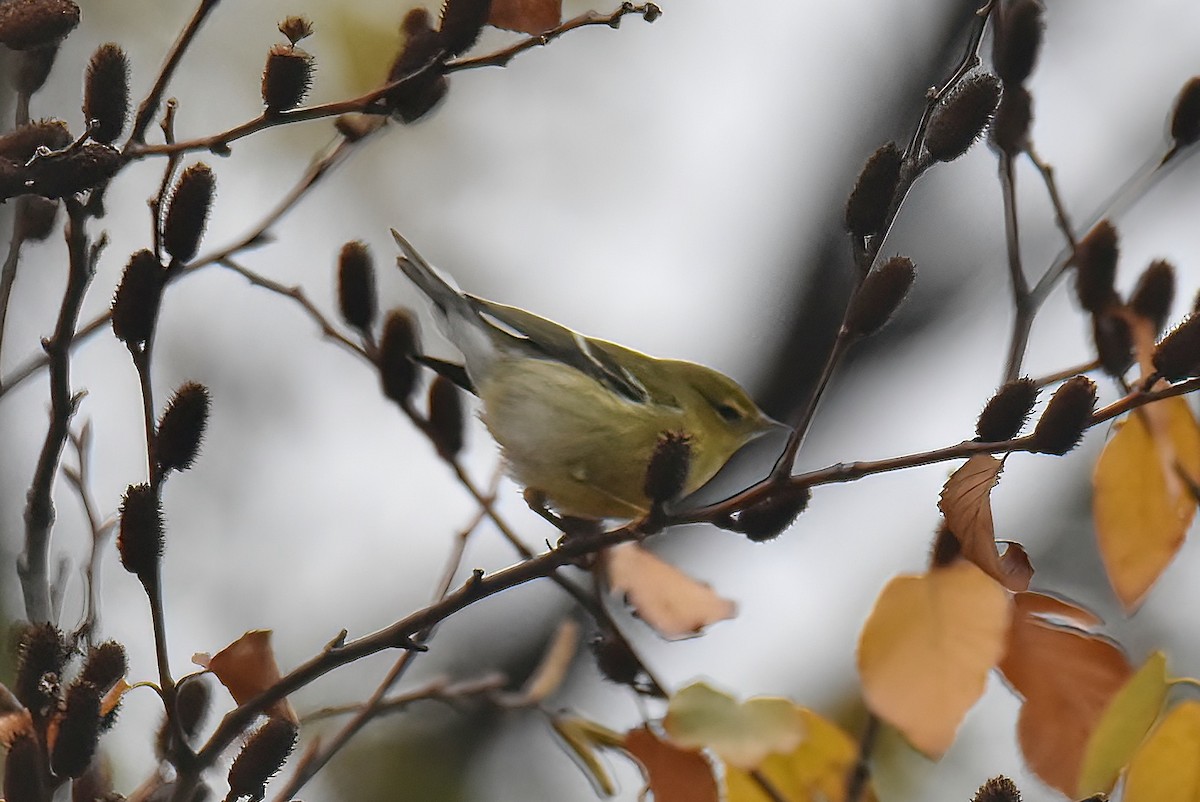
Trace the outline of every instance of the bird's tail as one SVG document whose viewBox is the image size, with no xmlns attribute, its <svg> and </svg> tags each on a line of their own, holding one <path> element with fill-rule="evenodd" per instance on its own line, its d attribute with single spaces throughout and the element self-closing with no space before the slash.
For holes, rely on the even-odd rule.
<svg viewBox="0 0 1200 802">
<path fill-rule="evenodd" d="M 402 252 L 397 262 L 401 270 L 433 304 L 437 323 L 445 335 L 463 354 L 468 374 L 476 384 L 495 357 L 495 343 L 489 335 L 490 326 L 481 318 L 478 309 L 451 282 L 438 273 L 400 233 L 393 228 L 391 232 Z"/>
</svg>

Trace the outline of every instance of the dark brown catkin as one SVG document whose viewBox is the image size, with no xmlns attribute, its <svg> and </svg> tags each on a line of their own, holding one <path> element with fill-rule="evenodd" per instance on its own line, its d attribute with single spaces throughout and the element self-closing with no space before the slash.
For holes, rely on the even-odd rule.
<svg viewBox="0 0 1200 802">
<path fill-rule="evenodd" d="M 1071 261 L 1076 267 L 1075 289 L 1077 297 L 1084 310 L 1094 313 L 1099 312 L 1117 299 L 1114 288 L 1119 252 L 1118 234 L 1111 222 L 1106 219 L 1096 224 L 1078 243 Z"/>
<path fill-rule="evenodd" d="M 867 274 L 860 288 L 853 298 L 844 324 L 848 333 L 857 337 L 869 336 L 879 330 L 892 316 L 909 291 L 915 279 L 915 267 L 907 257 L 895 256 Z"/>
<path fill-rule="evenodd" d="M 1170 130 L 1173 139 L 1180 147 L 1195 143 L 1200 137 L 1200 76 L 1196 76 L 1186 82 L 1176 99 L 1172 115 Z"/>
<path fill-rule="evenodd" d="M 148 250 L 142 250 L 133 254 L 124 271 L 115 293 L 111 308 L 111 323 L 115 336 L 130 346 L 144 344 L 152 334 L 165 280 L 165 273 L 157 258 Z"/>
<path fill-rule="evenodd" d="M 194 382 L 188 382 L 178 388 L 161 417 L 155 442 L 155 458 L 162 472 L 186 470 L 191 467 L 198 453 L 208 421 L 210 406 L 210 394 L 204 385 Z"/>
<path fill-rule="evenodd" d="M 492 0 L 445 0 L 441 12 L 439 31 L 442 46 L 450 56 L 456 56 L 470 49 L 478 39 L 479 34 L 490 15 Z"/>
<path fill-rule="evenodd" d="M 963 155 L 985 131 L 996 109 L 1002 94 L 1000 81 L 993 75 L 984 73 L 968 78 L 952 90 L 936 107 L 930 119 L 925 138 L 925 145 L 931 157 L 942 162 L 952 161 Z"/>
<path fill-rule="evenodd" d="M 417 351 L 417 333 L 415 323 L 410 313 L 405 310 L 392 310 L 386 319 L 379 347 L 379 370 L 382 389 L 386 397 L 398 403 L 407 403 L 416 384 L 417 366 L 413 359 Z"/>
<path fill-rule="evenodd" d="M 215 189 L 215 177 L 210 167 L 201 161 L 185 169 L 176 183 L 169 200 L 164 218 L 162 233 L 162 245 L 175 263 L 186 263 L 195 256 L 205 228 Z"/>
<path fill-rule="evenodd" d="M 864 237 L 878 232 L 884 223 L 900 178 L 902 155 L 894 142 L 889 142 L 875 151 L 869 158 L 859 174 L 854 187 L 847 201 L 845 212 L 845 226 L 847 231 L 857 237 Z"/>
<path fill-rule="evenodd" d="M 422 8 L 415 8 L 405 16 L 402 26 L 406 39 L 391 67 L 388 76 L 388 82 L 406 80 L 388 94 L 387 100 L 395 110 L 395 114 L 405 123 L 415 122 L 434 108 L 448 91 L 448 81 L 442 70 L 442 65 L 433 61 L 443 50 L 440 34 L 432 28 L 428 12 Z"/>
<path fill-rule="evenodd" d="M 160 501 L 152 488 L 145 484 L 128 486 L 119 512 L 120 518 L 117 546 L 122 565 L 144 583 L 156 579 L 165 540 Z"/>
<path fill-rule="evenodd" d="M 72 0 L 8 0 L 0 5 L 0 43 L 14 50 L 27 50 L 46 46 L 61 41 L 80 23 L 80 7 Z"/>
<path fill-rule="evenodd" d="M 1200 375 L 1200 314 L 1194 312 L 1168 334 L 1157 344 L 1152 357 L 1154 368 L 1161 377 L 1171 381 L 1178 381 Z"/>
<path fill-rule="evenodd" d="M 101 719 L 100 710 L 101 695 L 97 687 L 88 682 L 73 683 L 67 692 L 64 713 L 61 719 L 51 755 L 51 770 L 60 777 L 78 777 L 87 769 L 95 752 L 100 732 Z"/>
<path fill-rule="evenodd" d="M 365 334 L 369 332 L 377 315 L 377 301 L 373 261 L 369 250 L 363 241 L 355 241 L 344 244 L 338 257 L 338 301 L 342 318 L 351 327 Z"/>
<path fill-rule="evenodd" d="M 1014 156 L 1024 151 L 1028 143 L 1028 134 L 1032 119 L 1032 96 L 1024 87 L 1018 86 L 1006 87 L 989 130 L 990 141 L 996 148 L 1010 156 Z"/>
<path fill-rule="evenodd" d="M 94 140 L 106 144 L 114 142 L 123 132 L 129 113 L 129 67 L 126 53 L 115 43 L 107 43 L 98 48 L 92 56 L 86 72 L 83 110 L 85 121 L 95 123 L 91 135 Z"/>
<path fill-rule="evenodd" d="M 1038 422 L 1033 433 L 1033 451 L 1061 456 L 1073 449 L 1079 442 L 1090 421 L 1097 397 L 1095 383 L 1083 376 L 1075 376 L 1063 383 L 1054 394 Z"/>
<path fill-rule="evenodd" d="M 276 44 L 269 51 L 263 72 L 261 91 L 263 102 L 267 112 L 272 114 L 290 110 L 301 104 L 311 87 L 315 60 L 309 53 L 293 45 Z"/>
<path fill-rule="evenodd" d="M 1000 775 L 987 780 L 977 791 L 972 802 L 1020 802 L 1021 798 L 1020 792 L 1014 782 L 1006 776 Z"/>
<path fill-rule="evenodd" d="M 976 427 L 977 439 L 982 442 L 1000 442 L 1009 440 L 1017 436 L 1027 421 L 1039 391 L 1035 382 L 1026 376 L 1004 384 L 987 403 L 980 415 Z"/>
<path fill-rule="evenodd" d="M 1140 277 L 1130 297 L 1129 305 L 1135 313 L 1151 322 L 1156 332 L 1161 332 L 1166 323 L 1175 295 L 1175 269 L 1167 260 L 1156 260 L 1150 264 Z"/>
<path fill-rule="evenodd" d="M 1002 79 L 1006 88 L 1021 85 L 1033 71 L 1042 42 L 1044 27 L 1043 16 L 1044 8 L 1039 0 L 1014 0 L 1005 10 L 1003 24 L 994 36 L 993 65 L 997 75 Z"/>
<path fill-rule="evenodd" d="M 282 766 L 294 748 L 298 734 L 296 726 L 282 718 L 271 718 L 249 737 L 242 750 L 235 759 L 229 771 L 230 798 L 247 797 L 260 800 L 264 797 L 266 783 Z"/>
<path fill-rule="evenodd" d="M 438 374 L 430 385 L 428 402 L 429 408 L 429 427 L 432 440 L 440 456 L 448 460 L 452 459 L 463 449 L 465 422 L 462 406 L 460 390 L 453 382 Z"/>
</svg>

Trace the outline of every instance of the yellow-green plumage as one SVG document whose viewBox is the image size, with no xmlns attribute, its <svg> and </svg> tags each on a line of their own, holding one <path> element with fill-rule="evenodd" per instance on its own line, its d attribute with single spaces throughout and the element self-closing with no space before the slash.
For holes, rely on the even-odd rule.
<svg viewBox="0 0 1200 802">
<path fill-rule="evenodd" d="M 737 382 L 712 369 L 686 361 L 658 359 L 606 341 L 586 338 L 535 314 L 459 293 L 437 275 L 401 237 L 393 232 L 406 255 L 400 267 L 436 305 L 448 337 L 463 351 L 466 371 L 483 405 L 483 420 L 501 447 L 510 473 L 521 485 L 544 494 L 559 513 L 586 518 L 634 518 L 648 511 L 650 504 L 643 491 L 647 467 L 659 439 L 666 431 L 686 435 L 691 451 L 684 494 L 692 493 L 708 481 L 743 444 L 777 425 L 762 413 Z"/>
</svg>

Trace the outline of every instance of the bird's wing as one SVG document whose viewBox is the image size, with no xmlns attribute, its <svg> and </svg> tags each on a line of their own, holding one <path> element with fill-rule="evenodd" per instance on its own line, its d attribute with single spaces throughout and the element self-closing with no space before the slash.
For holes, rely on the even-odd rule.
<svg viewBox="0 0 1200 802">
<path fill-rule="evenodd" d="M 640 380 L 615 359 L 609 349 L 598 347 L 595 342 L 557 323 L 519 308 L 498 303 L 467 294 L 466 298 L 475 305 L 482 317 L 499 331 L 512 337 L 516 345 L 532 357 L 553 359 L 569 365 L 602 384 L 625 399 L 634 403 L 645 404 L 651 401 L 650 395 Z"/>
</svg>

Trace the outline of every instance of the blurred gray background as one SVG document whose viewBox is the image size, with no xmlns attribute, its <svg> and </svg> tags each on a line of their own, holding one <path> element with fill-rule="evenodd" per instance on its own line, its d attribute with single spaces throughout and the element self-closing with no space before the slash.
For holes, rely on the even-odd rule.
<svg viewBox="0 0 1200 802">
<path fill-rule="evenodd" d="M 394 226 L 467 289 L 648 352 L 702 361 L 738 378 L 779 418 L 792 412 L 821 361 L 849 284 L 849 252 L 840 224 L 844 200 L 865 157 L 886 139 L 908 140 L 925 92 L 959 58 L 971 3 L 668 0 L 653 26 L 628 16 L 619 30 L 586 28 L 500 68 L 455 74 L 445 104 L 417 126 L 393 126 L 361 150 L 275 229 L 276 242 L 244 255 L 243 263 L 282 282 L 299 284 L 331 315 L 335 256 L 343 241 L 363 238 L 375 251 L 384 306 L 420 303 L 395 270 L 388 228 Z M 285 671 L 315 653 L 340 629 L 367 634 L 425 603 L 473 504 L 358 362 L 328 343 L 296 307 L 214 267 L 171 286 L 164 302 L 154 368 L 160 409 L 171 388 L 191 378 L 211 387 L 215 406 L 201 459 L 166 487 L 168 542 L 164 572 L 173 670 L 187 673 L 192 652 L 215 651 L 250 628 L 270 628 Z M 780 539 L 762 546 L 708 527 L 670 532 L 655 545 L 673 561 L 739 604 L 740 616 L 691 641 L 666 644 L 633 620 L 627 631 L 660 676 L 677 688 L 700 676 L 738 695 L 783 694 L 854 729 L 862 719 L 853 657 L 859 629 L 882 585 L 895 574 L 924 568 L 946 464 L 817 489 L 809 511 Z M 913 294 L 890 327 L 851 356 L 828 393 L 798 464 L 803 469 L 924 450 L 971 437 L 976 415 L 1001 378 L 1010 313 L 996 157 L 984 146 L 930 173 L 913 190 L 884 252 L 910 255 L 920 271 Z M 1049 4 L 1045 50 L 1029 86 L 1035 97 L 1034 144 L 1055 169 L 1068 209 L 1081 227 L 1115 188 L 1165 144 L 1165 120 L 1176 92 L 1195 71 L 1199 7 L 1183 0 L 1058 0 Z M 556 745 L 542 715 L 427 706 L 372 724 L 302 796 L 304 800 L 593 799 L 588 782 Z M 995 497 L 997 533 L 1025 543 L 1038 570 L 1033 587 L 1064 593 L 1101 612 L 1136 664 L 1153 648 L 1167 648 L 1173 675 L 1200 673 L 1193 611 L 1200 602 L 1195 543 L 1187 543 L 1134 619 L 1124 620 L 1100 571 L 1090 525 L 1088 476 L 1106 433 L 1095 431 L 1067 458 L 1013 456 Z M 318 33 L 302 45 L 318 58 L 314 102 L 361 94 L 387 69 L 405 6 L 380 0 L 223 3 L 212 15 L 173 83 L 179 138 L 211 133 L 257 114 L 260 68 L 283 15 L 308 14 Z M 1016 699 L 995 677 L 942 762 L 929 763 L 886 732 L 875 755 L 881 800 L 966 800 L 987 776 L 1009 773 L 1033 802 L 1058 797 L 1025 772 L 1015 746 Z M 519 684 L 570 604 L 553 586 L 537 582 L 468 610 L 445 625 L 409 680 L 508 671 Z M 77 419 L 94 423 L 94 494 L 106 513 L 145 471 L 136 376 L 123 347 L 105 330 L 76 353 L 73 384 L 89 391 Z M 110 0 L 88 4 L 32 114 L 64 117 L 78 130 L 81 72 L 96 45 L 115 40 L 131 54 L 134 97 L 142 96 L 191 4 Z M 204 154 L 218 176 L 218 199 L 202 252 L 231 242 L 275 204 L 333 132 L 327 120 L 268 131 L 235 144 L 228 159 Z M 1122 289 L 1153 259 L 1167 257 L 1179 267 L 1178 320 L 1200 283 L 1196 164 L 1187 164 L 1120 219 Z M 24 497 L 44 431 L 47 382 L 42 374 L 0 400 L 0 600 L 12 618 L 21 610 L 15 574 Z M 65 272 L 60 237 L 27 249 L 8 322 L 0 373 L 7 374 L 51 331 Z M 108 246 L 85 309 L 103 312 L 130 252 L 150 244 L 146 200 L 156 191 L 164 161 L 149 159 L 124 171 L 108 192 Z M 105 554 L 103 633 L 129 646 L 133 680 L 154 676 L 150 623 L 141 587 Z M 1062 286 L 1039 315 L 1025 370 L 1048 373 L 1089 359 L 1088 324 Z M 118 727 L 107 738 L 120 790 L 130 790 L 150 768 L 158 701 L 142 690 L 128 697 Z M 553 702 L 621 729 L 642 716 L 627 692 L 601 682 L 586 652 Z M 1035 173 L 1022 161 L 1018 175 L 1026 265 L 1038 276 L 1062 242 Z M 295 695 L 300 711 L 364 698 L 395 656 L 383 655 L 342 670 Z M 88 539 L 77 501 L 60 481 L 54 551 L 81 565 Z M 499 507 L 535 547 L 557 534 L 525 510 L 516 487 L 504 483 Z M 486 525 L 472 540 L 464 567 L 501 568 L 515 555 Z M 469 432 L 468 466 L 482 484 L 498 464 L 494 446 L 477 422 Z M 637 775 L 616 760 L 624 800 L 637 797 Z M 70 626 L 81 607 L 76 570 L 64 620 Z M 494 31 L 477 46 L 480 53 L 514 38 Z M 442 357 L 452 353 L 429 328 L 425 344 Z M 568 17 L 590 7 L 568 0 Z"/>
</svg>

